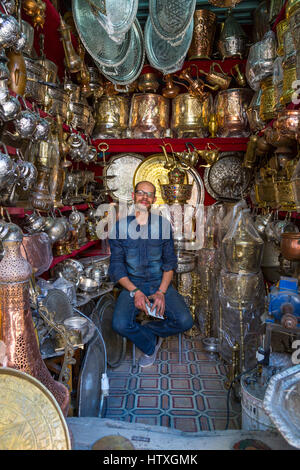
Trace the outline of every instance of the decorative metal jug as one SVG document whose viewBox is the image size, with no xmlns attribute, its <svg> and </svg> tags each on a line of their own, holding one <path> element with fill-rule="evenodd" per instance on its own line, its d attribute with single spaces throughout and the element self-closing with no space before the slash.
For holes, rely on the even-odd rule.
<svg viewBox="0 0 300 470">
<path fill-rule="evenodd" d="M 31 266 L 28 262 L 21 254 L 20 248 L 23 238 L 23 232 L 16 226 L 13 227 L 2 241 L 4 248 L 4 256 L 0 264 L 0 339 L 5 343 L 8 360 L 7 366 L 16 369 L 20 370 L 33 376 L 49 389 L 56 399 L 66 417 L 69 405 L 69 393 L 67 388 L 61 383 L 54 380 L 43 361 L 40 353 L 35 333 L 31 314 L 29 290 L 29 281 L 32 274 L 32 270 Z"/>
</svg>

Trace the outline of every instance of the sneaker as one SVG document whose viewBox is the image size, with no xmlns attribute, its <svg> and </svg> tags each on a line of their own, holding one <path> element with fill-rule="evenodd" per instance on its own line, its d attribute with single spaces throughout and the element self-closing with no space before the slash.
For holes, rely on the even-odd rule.
<svg viewBox="0 0 300 470">
<path fill-rule="evenodd" d="M 157 353 L 160 347 L 163 340 L 164 339 L 160 337 L 159 336 L 158 341 L 153 354 L 151 355 L 144 354 L 140 357 L 139 361 L 139 365 L 142 367 L 148 367 L 152 365 L 155 362 Z"/>
</svg>

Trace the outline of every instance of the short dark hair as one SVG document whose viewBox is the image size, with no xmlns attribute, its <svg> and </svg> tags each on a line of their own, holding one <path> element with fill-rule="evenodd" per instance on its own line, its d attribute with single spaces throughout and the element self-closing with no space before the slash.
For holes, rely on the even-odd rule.
<svg viewBox="0 0 300 470">
<path fill-rule="evenodd" d="M 138 184 L 139 185 L 143 183 L 147 183 L 153 186 L 154 191 L 153 192 L 155 197 L 156 189 L 156 188 L 154 184 L 149 181 L 145 180 L 143 181 L 141 181 L 136 184 L 134 190 L 134 192 L 136 192 L 138 188 Z"/>
</svg>

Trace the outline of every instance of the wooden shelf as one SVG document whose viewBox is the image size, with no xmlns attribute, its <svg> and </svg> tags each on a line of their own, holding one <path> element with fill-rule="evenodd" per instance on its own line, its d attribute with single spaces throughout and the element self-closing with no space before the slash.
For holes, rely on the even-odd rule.
<svg viewBox="0 0 300 470">
<path fill-rule="evenodd" d="M 161 146 L 167 143 L 171 143 L 174 152 L 179 152 L 187 150 L 186 143 L 192 143 L 198 150 L 205 149 L 208 143 L 212 143 L 218 147 L 222 151 L 246 151 L 247 143 L 249 139 L 247 138 L 200 138 L 178 139 L 173 138 L 153 139 L 104 139 L 91 141 L 97 148 L 100 142 L 106 142 L 109 147 L 106 153 L 121 152 L 152 153 L 162 152 Z"/>
</svg>

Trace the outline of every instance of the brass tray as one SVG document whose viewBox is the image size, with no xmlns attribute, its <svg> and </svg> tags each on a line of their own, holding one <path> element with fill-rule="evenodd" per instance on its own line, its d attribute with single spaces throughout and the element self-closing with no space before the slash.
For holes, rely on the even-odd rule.
<svg viewBox="0 0 300 470">
<path fill-rule="evenodd" d="M 26 373 L 10 368 L 0 368 L 0 450 L 71 450 L 71 441 L 67 425 L 65 419 L 59 406 L 55 399 L 48 389 L 38 380 Z"/>
<path fill-rule="evenodd" d="M 133 179 L 133 187 L 140 181 L 148 180 L 156 187 L 156 195 L 157 199 L 155 205 L 165 204 L 161 194 L 160 184 L 169 184 L 168 175 L 168 169 L 164 168 L 166 161 L 164 154 L 155 154 L 146 158 L 136 169 Z M 186 203 L 196 206 L 204 203 L 204 188 L 202 180 L 200 176 L 195 169 L 191 168 L 187 170 L 188 178 L 187 184 L 193 184 L 192 194 L 190 199 Z"/>
<path fill-rule="evenodd" d="M 110 196 L 115 200 L 119 200 L 123 202 L 132 202 L 133 182 L 133 176 L 137 167 L 144 159 L 143 155 L 132 153 L 122 153 L 113 156 L 104 170 L 104 176 L 115 176 L 115 178 L 109 179 L 104 179 L 105 188 L 111 190 Z"/>
<path fill-rule="evenodd" d="M 243 162 L 243 152 L 223 152 L 220 156 L 219 160 L 209 167 L 205 169 L 204 178 L 204 183 L 207 191 L 215 200 L 238 200 L 242 198 L 249 186 L 251 179 L 251 171 L 250 171 L 242 166 Z"/>
</svg>

